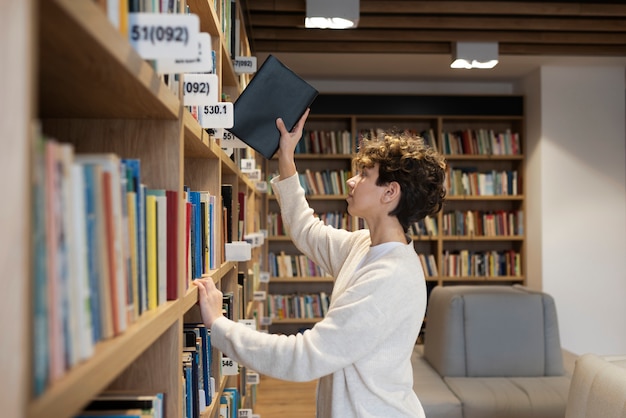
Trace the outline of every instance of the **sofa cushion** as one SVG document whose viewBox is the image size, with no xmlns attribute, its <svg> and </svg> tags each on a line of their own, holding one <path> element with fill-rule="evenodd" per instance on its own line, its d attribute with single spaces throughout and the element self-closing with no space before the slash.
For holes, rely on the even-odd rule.
<svg viewBox="0 0 626 418">
<path fill-rule="evenodd" d="M 472 294 L 464 295 L 464 321 L 466 376 L 475 377 L 544 376 L 545 367 L 545 348 L 543 306 L 540 295 L 520 293 L 510 294 L 506 293 L 494 297 L 488 294 Z"/>
<path fill-rule="evenodd" d="M 481 378 L 447 377 L 443 379 L 463 404 L 463 418 L 523 418 L 527 417 L 542 418 L 560 418 L 564 417 L 568 385 L 568 378 L 564 377 L 521 378 L 488 377 Z"/>
</svg>

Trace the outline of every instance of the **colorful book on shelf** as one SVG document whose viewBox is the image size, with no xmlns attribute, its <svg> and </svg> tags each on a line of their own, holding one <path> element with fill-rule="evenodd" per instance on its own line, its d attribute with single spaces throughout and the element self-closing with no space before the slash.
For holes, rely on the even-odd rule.
<svg viewBox="0 0 626 418">
<path fill-rule="evenodd" d="M 131 249 L 131 264 L 134 270 L 131 276 L 135 282 L 131 285 L 134 290 L 133 298 L 135 305 L 135 316 L 139 315 L 146 310 L 145 293 L 145 284 L 146 280 L 145 269 L 145 199 L 144 195 L 145 187 L 141 183 L 141 164 L 139 159 L 122 159 L 126 171 L 127 183 L 127 193 L 134 193 L 135 203 L 134 202 L 135 215 L 134 220 L 129 220 L 129 222 L 133 221 L 135 225 L 134 237 L 130 241 L 135 243 Z"/>
<path fill-rule="evenodd" d="M 167 233 L 167 199 L 166 190 L 162 189 L 149 189 L 146 194 L 155 196 L 156 206 L 155 220 L 156 226 L 156 250 L 157 296 L 157 306 L 163 304 L 167 299 L 167 242 L 168 238 Z"/>
<path fill-rule="evenodd" d="M 122 202 L 121 159 L 116 155 L 109 153 L 101 154 L 76 154 L 76 161 L 83 164 L 96 164 L 102 167 L 102 189 L 104 216 L 104 234 L 107 250 L 108 275 L 110 282 L 113 324 L 113 334 L 117 335 L 125 330 L 128 324 L 127 317 L 127 285 L 128 281 L 126 263 L 123 250 L 124 246 L 124 234 L 128 233 L 123 219 Z"/>
<path fill-rule="evenodd" d="M 91 300 L 88 263 L 87 227 L 85 196 L 85 178 L 82 165 L 74 162 L 71 167 L 72 173 L 72 199 L 73 207 L 71 212 L 74 222 L 72 231 L 75 254 L 72 260 L 75 281 L 71 298 L 71 302 L 74 306 L 76 313 L 74 320 L 77 321 L 77 332 L 74 337 L 75 357 L 71 364 L 87 359 L 92 356 L 94 346 L 92 313 L 90 308 Z"/>
<path fill-rule="evenodd" d="M 93 417 L 95 416 L 106 417 L 112 416 L 131 417 L 137 416 L 141 418 L 149 417 L 156 418 L 164 418 L 164 393 L 158 393 L 150 394 L 140 391 L 118 390 L 104 392 L 92 399 L 78 416 Z"/>
<path fill-rule="evenodd" d="M 46 232 L 48 255 L 47 261 L 48 277 L 48 300 L 49 372 L 49 379 L 53 381 L 59 379 L 65 371 L 64 342 L 63 338 L 61 297 L 62 291 L 61 280 L 61 263 L 63 239 L 62 218 L 61 163 L 59 159 L 59 143 L 49 140 L 46 144 L 46 192 L 46 211 L 47 217 L 46 221 L 47 233 Z"/>
<path fill-rule="evenodd" d="M 192 206 L 191 234 L 192 276 L 193 280 L 202 276 L 202 239 L 201 208 L 201 193 L 198 191 L 189 191 L 189 199 Z"/>
<path fill-rule="evenodd" d="M 200 351 L 199 363 L 201 364 L 201 374 L 203 389 L 204 390 L 205 404 L 209 406 L 212 402 L 211 374 L 212 356 L 212 350 L 210 336 L 210 330 L 207 330 L 203 323 L 185 323 L 184 328 L 185 332 L 192 331 L 197 339 L 199 340 L 197 347 Z"/>
<path fill-rule="evenodd" d="M 146 190 L 145 204 L 146 208 L 146 256 L 147 278 L 147 290 L 148 310 L 155 309 L 158 305 L 158 264 L 157 259 L 158 255 L 157 244 L 157 198 L 150 190 Z"/>
<path fill-rule="evenodd" d="M 268 159 L 272 158 L 279 146 L 280 133 L 276 127 L 276 118 L 282 118 L 288 131 L 292 130 L 300 118 L 318 95 L 318 91 L 277 59 L 270 54 L 234 104 L 234 126 L 228 130 L 244 142 Z"/>
<path fill-rule="evenodd" d="M 48 297 L 48 257 L 46 219 L 47 215 L 46 192 L 46 143 L 38 131 L 33 137 L 34 142 L 33 147 L 32 198 L 32 219 L 33 279 L 33 334 L 36 338 L 33 345 L 32 371 L 33 375 L 33 391 L 36 396 L 43 393 L 48 383 L 49 372 Z"/>
<path fill-rule="evenodd" d="M 166 283 L 167 300 L 176 300 L 178 296 L 178 225 L 179 203 L 178 192 L 173 190 L 166 190 L 167 202 L 167 272 Z"/>
</svg>

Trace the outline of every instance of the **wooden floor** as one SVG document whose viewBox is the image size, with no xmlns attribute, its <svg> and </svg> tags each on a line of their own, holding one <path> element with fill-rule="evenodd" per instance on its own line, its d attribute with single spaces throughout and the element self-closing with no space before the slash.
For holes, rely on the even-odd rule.
<svg viewBox="0 0 626 418">
<path fill-rule="evenodd" d="M 302 383 L 288 382 L 262 376 L 259 384 L 257 390 L 256 404 L 254 408 L 254 413 L 259 414 L 261 418 L 315 418 L 316 381 Z"/>
</svg>

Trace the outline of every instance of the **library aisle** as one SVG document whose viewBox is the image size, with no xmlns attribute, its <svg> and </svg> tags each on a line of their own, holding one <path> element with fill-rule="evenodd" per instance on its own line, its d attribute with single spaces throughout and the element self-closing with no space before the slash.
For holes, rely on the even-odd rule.
<svg viewBox="0 0 626 418">
<path fill-rule="evenodd" d="M 271 378 L 263 375 L 257 389 L 257 401 L 254 408 L 255 414 L 259 414 L 262 418 L 311 418 L 315 417 L 316 380 L 308 382 L 289 382 Z"/>
</svg>

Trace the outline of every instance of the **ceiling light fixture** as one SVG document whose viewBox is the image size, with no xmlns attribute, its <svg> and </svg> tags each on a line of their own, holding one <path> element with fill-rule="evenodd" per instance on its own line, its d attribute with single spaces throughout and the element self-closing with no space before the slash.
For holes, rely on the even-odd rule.
<svg viewBox="0 0 626 418">
<path fill-rule="evenodd" d="M 490 69 L 494 67 L 498 64 L 498 42 L 454 42 L 452 48 L 452 61 L 450 68 L 477 69 Z"/>
<path fill-rule="evenodd" d="M 356 28 L 359 18 L 360 13 L 359 6 L 359 0 L 306 0 L 306 11 L 305 28 L 335 29 L 341 29 Z"/>
</svg>

